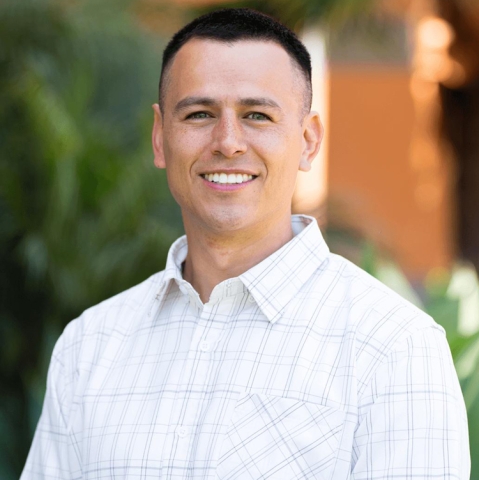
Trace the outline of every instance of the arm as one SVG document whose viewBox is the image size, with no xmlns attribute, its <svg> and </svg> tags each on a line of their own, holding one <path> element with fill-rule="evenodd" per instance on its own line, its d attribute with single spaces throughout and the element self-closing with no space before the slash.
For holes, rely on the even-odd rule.
<svg viewBox="0 0 479 480">
<path fill-rule="evenodd" d="M 355 433 L 353 445 L 352 472 L 351 478 L 355 480 L 393 479 L 454 479 L 469 480 L 470 462 L 466 411 L 461 391 L 445 335 L 438 327 L 429 327 L 416 332 L 398 345 L 381 364 L 361 396 L 359 408 L 359 423 Z"/>
<path fill-rule="evenodd" d="M 66 480 L 81 479 L 81 475 L 77 456 L 68 431 L 67 412 L 70 396 L 68 392 L 71 385 L 65 373 L 65 350 L 71 350 L 64 347 L 64 333 L 55 346 L 49 368 L 47 382 L 47 388 L 41 416 L 37 426 L 33 441 L 21 479 L 22 480 Z"/>
</svg>

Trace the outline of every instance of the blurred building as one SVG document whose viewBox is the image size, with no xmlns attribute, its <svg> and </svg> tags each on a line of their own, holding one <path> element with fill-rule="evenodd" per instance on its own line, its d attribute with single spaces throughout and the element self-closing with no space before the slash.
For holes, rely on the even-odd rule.
<svg viewBox="0 0 479 480">
<path fill-rule="evenodd" d="M 331 33 L 329 49 L 328 181 L 327 179 L 330 221 L 351 226 L 391 253 L 411 277 L 421 277 L 433 267 L 448 267 L 454 255 L 453 220 L 452 209 L 453 169 L 449 158 L 441 144 L 438 119 L 439 98 L 417 75 L 417 48 L 416 29 L 406 9 L 395 15 L 383 10 L 349 21 L 341 30 Z"/>
<path fill-rule="evenodd" d="M 329 205 L 328 222 L 354 228 L 387 250 L 413 279 L 424 277 L 431 269 L 447 267 L 458 257 L 468 260 L 479 267 L 479 4 L 466 0 L 388 0 L 378 3 L 375 11 L 349 20 L 338 31 L 316 32 L 316 41 L 327 42 L 328 62 L 320 68 L 320 102 L 327 132 L 325 157 L 320 167 L 320 180 L 301 177 L 296 202 L 300 210 L 316 208 L 318 198 L 311 199 L 312 184 L 316 183 L 321 199 Z M 318 48 L 310 48 L 313 56 L 318 56 Z M 306 43 L 314 44 L 308 32 Z"/>
</svg>

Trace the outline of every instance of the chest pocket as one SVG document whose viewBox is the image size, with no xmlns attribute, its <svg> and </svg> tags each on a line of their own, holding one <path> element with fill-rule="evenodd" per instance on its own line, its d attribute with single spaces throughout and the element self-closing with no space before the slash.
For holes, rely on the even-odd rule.
<svg viewBox="0 0 479 480">
<path fill-rule="evenodd" d="M 339 444 L 339 440 L 345 417 L 343 412 L 333 408 L 286 398 L 254 394 L 242 394 L 239 399 L 220 454 L 217 470 L 217 478 L 221 480 L 234 479 L 248 480 L 269 479 L 280 480 L 303 479 L 330 479 Z"/>
</svg>

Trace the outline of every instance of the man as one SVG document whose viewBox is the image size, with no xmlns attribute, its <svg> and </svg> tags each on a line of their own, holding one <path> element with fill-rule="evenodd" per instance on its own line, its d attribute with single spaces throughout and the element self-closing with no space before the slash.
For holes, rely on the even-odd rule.
<svg viewBox="0 0 479 480">
<path fill-rule="evenodd" d="M 198 18 L 175 35 L 164 52 L 159 105 L 154 106 L 153 148 L 156 167 L 166 168 L 169 186 L 182 211 L 186 235 L 172 245 L 165 270 L 133 288 L 89 310 L 68 326 L 55 347 L 50 366 L 45 404 L 22 479 L 303 479 L 468 478 L 469 464 L 466 413 L 444 332 L 432 319 L 342 258 L 329 253 L 314 219 L 304 216 L 291 217 L 290 207 L 297 170 L 308 170 L 321 142 L 322 130 L 317 113 L 311 111 L 311 76 L 309 55 L 294 34 L 268 17 L 249 10 L 228 9 Z"/>
</svg>

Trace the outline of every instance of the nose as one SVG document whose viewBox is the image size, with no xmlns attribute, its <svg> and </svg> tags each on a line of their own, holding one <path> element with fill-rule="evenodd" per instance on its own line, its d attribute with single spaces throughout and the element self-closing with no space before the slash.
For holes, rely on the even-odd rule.
<svg viewBox="0 0 479 480">
<path fill-rule="evenodd" d="M 215 126 L 213 133 L 212 151 L 214 155 L 221 155 L 226 158 L 234 158 L 245 153 L 247 149 L 243 128 L 239 120 L 234 113 L 226 114 L 221 116 Z"/>
</svg>

